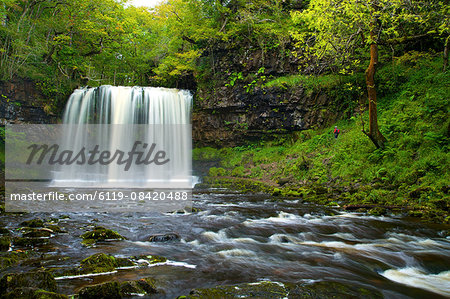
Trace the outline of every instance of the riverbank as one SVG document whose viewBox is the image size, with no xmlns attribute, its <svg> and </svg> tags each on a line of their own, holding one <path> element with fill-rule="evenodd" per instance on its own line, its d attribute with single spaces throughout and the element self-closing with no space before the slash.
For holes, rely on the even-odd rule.
<svg viewBox="0 0 450 299">
<path fill-rule="evenodd" d="M 335 123 L 341 131 L 337 139 L 333 135 L 334 124 L 327 129 L 295 132 L 271 141 L 254 143 L 239 147 L 215 149 L 210 147 L 196 148 L 193 152 L 194 163 L 209 163 L 210 167 L 204 182 L 211 186 L 236 188 L 245 191 L 270 193 L 277 196 L 298 197 L 306 201 L 364 211 L 377 215 L 393 213 L 402 213 L 429 221 L 449 223 L 449 205 L 450 201 L 448 180 L 450 160 L 449 147 L 450 124 L 449 113 L 450 75 L 441 71 L 440 59 L 409 56 L 396 64 L 384 66 L 378 73 L 379 105 L 379 123 L 383 134 L 389 140 L 385 149 L 376 149 L 370 141 L 361 131 L 363 127 L 362 120 L 367 119 L 367 111 L 360 116 L 356 113 L 349 119 Z"/>
</svg>

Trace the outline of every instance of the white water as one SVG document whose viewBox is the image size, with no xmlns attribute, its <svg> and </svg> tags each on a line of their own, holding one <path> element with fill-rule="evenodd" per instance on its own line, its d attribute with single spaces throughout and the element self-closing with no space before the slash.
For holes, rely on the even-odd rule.
<svg viewBox="0 0 450 299">
<path fill-rule="evenodd" d="M 53 186 L 78 187 L 111 187 L 192 188 L 191 163 L 191 138 L 190 117 L 192 102 L 192 96 L 188 91 L 173 89 L 146 87 L 124 87 L 103 86 L 96 88 L 84 88 L 75 90 L 69 99 L 64 112 L 63 121 L 64 125 L 61 143 L 65 149 L 73 149 L 76 154 L 84 145 L 86 152 L 100 144 L 99 152 L 106 150 L 111 151 L 111 158 L 117 149 L 124 152 L 124 160 L 137 140 L 143 142 L 136 148 L 143 153 L 141 157 L 145 158 L 150 151 L 151 145 L 155 144 L 153 156 L 162 149 L 166 154 L 165 159 L 169 159 L 168 163 L 161 165 L 155 163 L 136 165 L 136 153 L 133 157 L 134 161 L 128 171 L 124 169 L 126 164 L 119 165 L 115 161 L 106 165 L 84 163 L 83 165 L 64 165 L 54 174 Z M 143 143 L 149 144 L 144 148 Z M 90 152 L 86 158 L 90 158 Z"/>
</svg>

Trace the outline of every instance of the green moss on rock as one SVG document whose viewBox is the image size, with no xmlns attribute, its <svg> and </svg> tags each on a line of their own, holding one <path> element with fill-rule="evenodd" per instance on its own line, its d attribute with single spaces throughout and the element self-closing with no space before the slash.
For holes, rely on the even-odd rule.
<svg viewBox="0 0 450 299">
<path fill-rule="evenodd" d="M 11 243 L 11 240 L 9 236 L 4 236 L 0 237 L 0 251 L 8 251 L 10 247 Z"/>
<path fill-rule="evenodd" d="M 96 242 L 100 241 L 111 240 L 121 240 L 125 239 L 124 237 L 115 231 L 98 226 L 94 228 L 94 230 L 86 232 L 80 236 L 82 239 L 87 241 L 82 244 L 86 245 L 91 245 Z M 91 241 L 94 240 L 94 242 Z"/>
<path fill-rule="evenodd" d="M 264 282 L 240 284 L 236 285 L 218 286 L 213 288 L 199 289 L 193 289 L 188 296 L 182 296 L 177 298 L 208 298 L 212 299 L 219 298 L 295 298 L 378 298 L 383 298 L 382 294 L 378 291 L 355 286 L 350 286 L 335 282 L 319 282 L 311 284 L 303 284 L 283 283 L 264 281 Z"/>
<path fill-rule="evenodd" d="M 46 271 L 37 271 L 35 272 L 17 273 L 13 273 L 5 274 L 0 280 L 0 294 L 4 295 L 5 294 L 12 292 L 16 289 L 28 288 L 32 288 L 41 289 L 52 292 L 55 292 L 57 287 L 56 282 L 52 274 Z"/>
<path fill-rule="evenodd" d="M 49 243 L 49 241 L 48 239 L 36 238 L 31 238 L 15 237 L 13 240 L 13 242 L 14 246 L 25 247 L 33 247 L 45 245 Z"/>
<path fill-rule="evenodd" d="M 44 221 L 41 219 L 38 218 L 34 219 L 22 222 L 20 225 L 24 227 L 32 227 L 36 228 L 39 227 L 43 227 L 44 225 Z"/>
<path fill-rule="evenodd" d="M 117 298 L 118 299 L 123 297 L 120 291 L 120 286 L 119 282 L 108 282 L 96 285 L 86 287 L 82 288 L 78 294 L 78 298 L 83 299 L 91 299 L 108 298 L 113 299 Z"/>
</svg>

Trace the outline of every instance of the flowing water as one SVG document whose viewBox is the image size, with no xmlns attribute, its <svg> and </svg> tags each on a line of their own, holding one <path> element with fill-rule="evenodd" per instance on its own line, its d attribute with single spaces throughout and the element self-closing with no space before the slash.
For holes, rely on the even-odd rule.
<svg viewBox="0 0 450 299">
<path fill-rule="evenodd" d="M 149 267 L 126 269 L 107 275 L 58 280 L 60 291 L 67 294 L 75 293 L 82 286 L 113 280 L 132 280 L 150 276 L 162 282 L 169 298 L 188 293 L 191 288 L 210 287 L 221 284 L 232 284 L 265 280 L 281 282 L 295 282 L 334 281 L 380 290 L 388 298 L 437 298 L 450 296 L 450 238 L 444 236 L 449 226 L 424 224 L 411 219 L 391 217 L 378 217 L 346 212 L 304 203 L 291 199 L 277 200 L 265 194 L 249 195 L 212 190 L 194 193 L 194 205 L 202 210 L 196 213 L 153 215 L 149 213 L 110 214 L 104 213 L 69 213 L 70 218 L 61 220 L 60 226 L 69 233 L 56 235 L 51 240 L 51 245 L 37 249 L 43 254 L 39 264 L 48 267 L 72 267 L 82 259 L 99 252 L 125 257 L 146 254 L 155 254 L 167 257 L 170 262 Z M 93 225 L 100 225 L 116 230 L 128 240 L 100 243 L 94 248 L 83 248 L 79 236 Z M 154 243 L 146 241 L 151 234 L 175 232 L 181 236 L 181 241 Z M 23 216 L 2 215 L 1 220 L 11 228 L 17 227 Z M 33 217 L 58 217 L 62 214 L 34 214 Z M 33 268 L 30 264 L 7 270 L 16 271 Z"/>
<path fill-rule="evenodd" d="M 147 87 L 118 87 L 105 85 L 97 88 L 84 88 L 75 90 L 68 100 L 64 113 L 62 135 L 60 142 L 62 148 L 77 152 L 81 149 L 90 150 L 97 146 L 100 153 L 106 150 L 110 153 L 103 161 L 113 160 L 111 163 L 74 163 L 70 166 L 64 165 L 54 173 L 53 186 L 74 187 L 123 187 L 127 188 L 140 187 L 154 188 L 159 187 L 184 188 L 192 186 L 191 177 L 191 133 L 190 120 L 192 101 L 192 96 L 188 91 L 174 89 Z M 127 154 L 131 151 L 136 151 L 130 157 L 144 161 L 144 157 L 150 162 L 159 150 L 164 150 L 168 163 L 159 166 L 154 163 L 136 163 L 128 164 L 115 161 L 126 161 Z M 127 164 L 130 168 L 124 169 Z M 160 185 L 166 183 L 165 187 Z"/>
</svg>

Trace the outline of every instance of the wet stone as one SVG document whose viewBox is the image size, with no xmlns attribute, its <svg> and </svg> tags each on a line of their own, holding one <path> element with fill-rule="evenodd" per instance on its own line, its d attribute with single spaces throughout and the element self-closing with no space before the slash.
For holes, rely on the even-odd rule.
<svg viewBox="0 0 450 299">
<path fill-rule="evenodd" d="M 11 243 L 11 240 L 9 236 L 4 236 L 0 237 L 0 251 L 8 251 L 10 247 Z"/>
<path fill-rule="evenodd" d="M 22 236 L 28 238 L 41 238 L 50 237 L 53 232 L 52 230 L 44 228 L 29 228 L 31 229 L 26 229 Z"/>
<path fill-rule="evenodd" d="M 231 298 L 302 298 L 306 299 L 321 298 L 383 298 L 382 294 L 378 291 L 355 286 L 349 286 L 335 282 L 319 282 L 307 285 L 303 284 L 282 283 L 266 281 L 264 282 L 240 284 L 236 285 L 218 286 L 213 288 L 199 289 L 193 289 L 188 296 L 181 296 L 177 298 L 181 298 Z"/>
<path fill-rule="evenodd" d="M 174 233 L 168 233 L 166 234 L 158 234 L 150 236 L 148 239 L 149 242 L 162 242 L 175 241 L 180 240 L 180 236 L 178 234 Z"/>
<path fill-rule="evenodd" d="M 117 268 L 135 266 L 135 264 L 130 259 L 124 258 L 116 258 L 113 256 L 102 253 L 97 253 L 81 261 L 79 267 L 68 269 L 64 269 L 55 271 L 54 275 L 58 277 L 61 276 L 72 276 L 88 274 L 112 272 Z"/>
<path fill-rule="evenodd" d="M 80 236 L 83 240 L 82 244 L 86 246 L 89 246 L 94 244 L 99 241 L 116 240 L 121 240 L 125 239 L 123 236 L 113 230 L 98 226 L 94 228 L 94 230 L 86 232 Z"/>
<path fill-rule="evenodd" d="M 158 289 L 156 285 L 156 281 L 152 278 L 145 278 L 140 280 L 132 281 L 127 281 L 120 283 L 115 281 L 89 286 L 82 288 L 78 294 L 80 299 L 88 299 L 111 298 L 120 298 L 132 296 L 143 296 L 153 294 L 162 293 L 163 291 Z"/>
<path fill-rule="evenodd" d="M 13 244 L 14 246 L 23 247 L 33 247 L 45 245 L 49 243 L 49 241 L 48 239 L 38 238 L 31 238 L 15 237 L 13 240 Z"/>
<path fill-rule="evenodd" d="M 7 229 L 3 227 L 0 227 L 0 235 L 5 236 L 7 236 L 11 235 L 11 232 Z"/>
<path fill-rule="evenodd" d="M 44 225 L 44 221 L 41 219 L 37 218 L 35 219 L 34 219 L 22 222 L 20 225 L 23 227 L 34 227 L 32 228 L 43 227 Z"/>
<path fill-rule="evenodd" d="M 41 289 L 52 292 L 55 292 L 57 287 L 56 282 L 52 274 L 46 271 L 35 271 L 37 272 L 15 273 L 5 274 L 0 280 L 0 294 L 5 295 L 17 289 L 30 288 Z"/>
<path fill-rule="evenodd" d="M 0 270 L 2 270 L 15 265 L 19 263 L 22 260 L 26 259 L 30 256 L 30 252 L 15 251 L 11 251 L 13 252 L 6 252 L 0 253 Z"/>
<path fill-rule="evenodd" d="M 122 296 L 120 290 L 120 284 L 117 282 L 107 282 L 105 283 L 91 286 L 85 287 L 78 292 L 78 298 L 81 299 L 91 299 L 108 298 L 113 299 L 118 298 L 122 298 Z"/>
<path fill-rule="evenodd" d="M 139 255 L 141 256 L 131 257 L 132 259 L 137 261 L 142 260 L 144 260 L 150 264 L 163 263 L 167 261 L 167 258 L 163 257 L 164 256 L 152 255 Z"/>
</svg>

